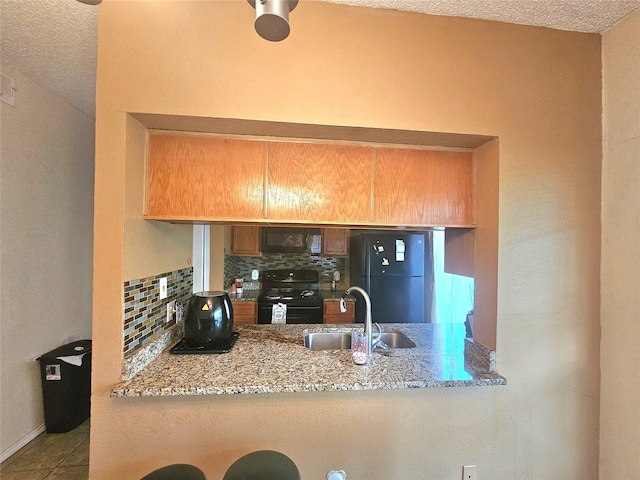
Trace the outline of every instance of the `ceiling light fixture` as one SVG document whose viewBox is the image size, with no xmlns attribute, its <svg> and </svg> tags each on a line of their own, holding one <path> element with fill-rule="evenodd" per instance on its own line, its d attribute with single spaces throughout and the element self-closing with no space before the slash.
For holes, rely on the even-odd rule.
<svg viewBox="0 0 640 480">
<path fill-rule="evenodd" d="M 98 5 L 103 1 L 101 0 L 77 0 L 78 2 L 83 3 L 89 5 Z"/>
<path fill-rule="evenodd" d="M 247 0 L 256 11 L 256 18 L 254 24 L 256 32 L 264 39 L 275 42 L 283 40 L 290 34 L 290 27 L 288 18 L 290 13 L 298 4 L 298 0 Z"/>
</svg>

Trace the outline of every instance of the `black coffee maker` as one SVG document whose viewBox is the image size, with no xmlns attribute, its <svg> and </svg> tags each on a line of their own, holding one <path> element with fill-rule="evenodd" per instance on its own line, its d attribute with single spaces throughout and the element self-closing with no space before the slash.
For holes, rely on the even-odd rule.
<svg viewBox="0 0 640 480">
<path fill-rule="evenodd" d="M 189 299 L 184 328 L 185 332 L 184 339 L 184 348 L 197 350 L 218 349 L 230 343 L 234 339 L 233 324 L 233 310 L 230 298 L 225 291 L 207 291 L 196 293 Z"/>
</svg>

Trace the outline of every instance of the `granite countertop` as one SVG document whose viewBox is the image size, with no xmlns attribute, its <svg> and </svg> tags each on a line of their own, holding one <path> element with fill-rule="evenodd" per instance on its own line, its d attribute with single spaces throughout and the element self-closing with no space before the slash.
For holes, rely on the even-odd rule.
<svg viewBox="0 0 640 480">
<path fill-rule="evenodd" d="M 385 350 L 376 349 L 367 365 L 359 366 L 351 363 L 350 350 L 311 351 L 302 345 L 304 331 L 346 331 L 363 326 L 348 324 L 329 326 L 311 325 L 235 325 L 240 336 L 232 351 L 226 354 L 173 355 L 166 350 L 133 378 L 113 387 L 111 397 L 173 396 L 322 391 L 391 389 L 502 385 L 506 384 L 505 378 L 494 372 L 480 372 L 465 361 L 464 325 L 459 324 L 384 324 L 383 329 L 387 332 L 403 332 L 416 343 L 416 348 Z"/>
</svg>

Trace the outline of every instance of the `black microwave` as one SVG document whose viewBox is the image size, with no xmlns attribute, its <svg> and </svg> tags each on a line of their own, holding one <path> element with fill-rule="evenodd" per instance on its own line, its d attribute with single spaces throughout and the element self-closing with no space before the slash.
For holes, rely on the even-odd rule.
<svg viewBox="0 0 640 480">
<path fill-rule="evenodd" d="M 284 227 L 264 227 L 262 230 L 262 242 L 261 251 L 267 253 L 304 253 L 309 251 L 310 236 L 316 235 L 320 235 L 320 229 L 308 228 Z"/>
</svg>

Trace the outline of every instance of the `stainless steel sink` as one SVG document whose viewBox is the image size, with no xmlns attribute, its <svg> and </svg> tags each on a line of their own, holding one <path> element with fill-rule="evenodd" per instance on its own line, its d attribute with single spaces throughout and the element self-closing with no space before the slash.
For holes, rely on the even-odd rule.
<svg viewBox="0 0 640 480">
<path fill-rule="evenodd" d="M 327 350 L 334 349 L 339 350 L 351 348 L 351 334 L 348 332 L 316 332 L 314 333 L 308 333 L 304 335 L 304 346 L 312 350 Z"/>
<path fill-rule="evenodd" d="M 315 332 L 313 333 L 308 333 L 304 335 L 304 346 L 312 350 L 342 350 L 351 348 L 351 332 Z M 401 332 L 383 332 L 380 339 L 383 344 L 392 349 L 399 348 L 413 348 L 417 345 Z"/>
<path fill-rule="evenodd" d="M 417 345 L 405 335 L 399 332 L 385 332 L 381 334 L 380 341 L 390 348 L 413 348 Z"/>
</svg>

